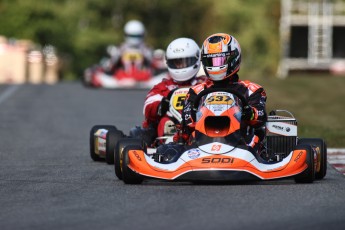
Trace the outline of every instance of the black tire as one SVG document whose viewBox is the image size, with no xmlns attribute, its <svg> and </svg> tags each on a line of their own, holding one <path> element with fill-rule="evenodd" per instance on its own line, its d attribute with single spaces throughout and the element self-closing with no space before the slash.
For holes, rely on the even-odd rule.
<svg viewBox="0 0 345 230">
<path fill-rule="evenodd" d="M 297 145 L 295 149 L 296 150 L 306 150 L 307 157 L 306 158 L 306 162 L 308 166 L 303 172 L 299 174 L 294 177 L 296 183 L 313 183 L 314 179 L 315 181 L 315 176 L 314 157 L 314 153 L 311 145 L 305 145 Z"/>
<path fill-rule="evenodd" d="M 123 151 L 123 155 L 122 174 L 122 178 L 125 184 L 140 184 L 143 182 L 144 178 L 142 175 L 138 174 L 130 169 L 128 166 L 128 165 L 130 162 L 129 156 L 128 154 L 129 150 L 142 150 L 142 146 L 130 145 L 128 146 L 126 146 Z"/>
<path fill-rule="evenodd" d="M 103 161 L 103 158 L 102 158 L 97 154 L 95 152 L 94 133 L 98 130 L 100 129 L 117 130 L 115 126 L 107 125 L 94 125 L 90 131 L 89 141 L 90 151 L 90 157 L 95 161 Z"/>
<path fill-rule="evenodd" d="M 126 146 L 133 145 L 142 146 L 143 144 L 141 139 L 135 138 L 125 138 L 121 139 L 117 142 L 114 153 L 114 163 L 115 175 L 116 175 L 118 179 L 122 180 L 122 173 L 123 155 L 123 150 Z"/>
<path fill-rule="evenodd" d="M 109 130 L 106 137 L 106 155 L 105 159 L 108 165 L 109 164 L 114 164 L 114 155 L 115 147 L 118 141 L 124 137 L 124 135 L 122 131 L 116 130 Z"/>
<path fill-rule="evenodd" d="M 299 139 L 298 144 L 309 144 L 315 147 L 318 147 L 320 152 L 320 157 L 319 161 L 320 167 L 316 167 L 316 168 L 320 168 L 315 172 L 315 178 L 316 180 L 320 180 L 324 178 L 326 176 L 327 170 L 327 146 L 324 140 L 320 138 L 301 138 L 303 139 Z"/>
</svg>

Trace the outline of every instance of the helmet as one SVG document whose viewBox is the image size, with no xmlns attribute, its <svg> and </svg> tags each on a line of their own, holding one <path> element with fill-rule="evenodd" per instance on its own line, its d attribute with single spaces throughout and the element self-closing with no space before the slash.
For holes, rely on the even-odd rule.
<svg viewBox="0 0 345 230">
<path fill-rule="evenodd" d="M 232 36 L 228 34 L 222 33 L 218 33 L 210 36 L 204 41 L 201 52 L 201 57 L 203 66 L 205 73 L 211 80 L 215 81 L 219 81 L 232 76 L 239 71 L 240 67 L 241 59 L 241 49 L 239 44 L 236 39 Z"/>
<path fill-rule="evenodd" d="M 131 20 L 127 22 L 124 27 L 124 31 L 126 42 L 132 45 L 138 45 L 143 42 L 145 33 L 145 28 L 143 24 L 140 21 L 136 20 Z"/>
<path fill-rule="evenodd" d="M 189 38 L 179 38 L 172 41 L 168 46 L 166 52 L 166 59 L 169 73 L 173 79 L 177 82 L 182 82 L 187 81 L 194 77 L 198 73 L 200 66 L 200 51 L 199 47 L 195 41 Z"/>
</svg>

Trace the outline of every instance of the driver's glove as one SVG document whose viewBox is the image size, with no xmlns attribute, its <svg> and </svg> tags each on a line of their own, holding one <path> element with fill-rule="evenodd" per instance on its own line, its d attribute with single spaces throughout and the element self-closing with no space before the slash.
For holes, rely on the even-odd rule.
<svg viewBox="0 0 345 230">
<path fill-rule="evenodd" d="M 186 143 L 188 140 L 190 136 L 188 134 L 184 133 L 176 132 L 173 137 L 173 142 L 178 143 L 182 141 L 184 143 Z"/>
<path fill-rule="evenodd" d="M 158 107 L 157 114 L 160 116 L 164 116 L 168 110 L 169 108 L 169 100 L 165 97 L 163 97 Z"/>
<path fill-rule="evenodd" d="M 242 120 L 249 121 L 254 119 L 254 115 L 255 115 L 252 107 L 248 105 L 249 106 L 244 106 L 242 112 Z"/>
</svg>

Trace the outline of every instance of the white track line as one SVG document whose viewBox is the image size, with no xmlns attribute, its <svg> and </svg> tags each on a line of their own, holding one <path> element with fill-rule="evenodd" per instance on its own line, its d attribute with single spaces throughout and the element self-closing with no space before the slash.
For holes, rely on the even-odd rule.
<svg viewBox="0 0 345 230">
<path fill-rule="evenodd" d="M 7 88 L 6 89 L 1 95 L 0 93 L 0 104 L 2 103 L 12 95 L 16 90 L 20 88 L 20 85 L 12 85 Z"/>
<path fill-rule="evenodd" d="M 328 148 L 327 151 L 327 161 L 338 171 L 345 175 L 345 149 L 335 148 Z"/>
<path fill-rule="evenodd" d="M 333 154 L 334 153 L 340 153 L 345 154 L 345 148 L 328 148 L 327 151 L 327 153 Z"/>
</svg>

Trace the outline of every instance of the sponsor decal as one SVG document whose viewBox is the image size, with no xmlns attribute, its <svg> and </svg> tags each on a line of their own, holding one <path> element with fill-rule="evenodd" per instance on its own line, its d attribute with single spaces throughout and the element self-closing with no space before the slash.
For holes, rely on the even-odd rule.
<svg viewBox="0 0 345 230">
<path fill-rule="evenodd" d="M 297 134 L 297 127 L 296 125 L 288 124 L 281 122 L 267 122 L 267 126 L 266 126 L 269 132 L 275 133 L 280 135 L 289 136 L 296 136 Z"/>
<path fill-rule="evenodd" d="M 265 114 L 263 110 L 258 110 L 258 116 L 264 116 L 264 114 Z"/>
<path fill-rule="evenodd" d="M 222 105 L 212 105 L 211 109 L 213 110 L 211 111 L 217 112 L 221 112 L 225 110 L 227 110 L 225 109 L 227 108 Z"/>
<path fill-rule="evenodd" d="M 235 51 L 230 51 L 226 52 L 218 53 L 206 54 L 202 56 L 208 58 L 221 57 L 231 56 L 235 55 Z"/>
<path fill-rule="evenodd" d="M 289 127 L 285 127 L 285 128 L 281 126 L 276 125 L 272 125 L 272 127 L 278 130 L 282 131 L 286 130 L 284 131 L 289 132 L 291 131 L 291 128 Z"/>
<path fill-rule="evenodd" d="M 189 120 L 191 117 L 189 114 L 185 114 L 185 120 Z"/>
<path fill-rule="evenodd" d="M 192 159 L 197 159 L 200 155 L 200 153 L 198 149 L 192 149 L 194 150 L 189 150 L 187 153 L 188 157 Z"/>
<path fill-rule="evenodd" d="M 234 160 L 234 158 L 221 158 L 216 157 L 212 158 L 203 158 L 201 163 L 204 164 L 233 164 Z"/>
<path fill-rule="evenodd" d="M 282 131 L 284 130 L 284 127 L 276 125 L 272 125 L 272 127 Z"/>
<path fill-rule="evenodd" d="M 133 152 L 136 158 L 140 161 L 141 161 L 141 157 L 139 155 L 136 150 L 133 150 Z"/>
<path fill-rule="evenodd" d="M 172 51 L 175 53 L 179 53 L 184 51 L 184 49 L 182 48 L 177 48 Z"/>
<path fill-rule="evenodd" d="M 303 153 L 303 151 L 300 151 L 297 156 L 294 160 L 294 162 L 297 162 L 299 160 Z"/>
<path fill-rule="evenodd" d="M 211 151 L 220 151 L 221 147 L 221 145 L 219 144 L 214 144 L 213 146 L 212 144 Z"/>
</svg>

